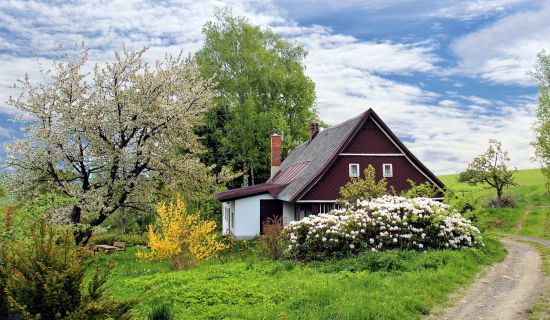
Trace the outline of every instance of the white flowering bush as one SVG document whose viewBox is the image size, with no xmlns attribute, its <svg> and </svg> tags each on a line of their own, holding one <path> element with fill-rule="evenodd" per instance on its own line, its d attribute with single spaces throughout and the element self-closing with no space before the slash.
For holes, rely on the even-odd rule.
<svg viewBox="0 0 550 320">
<path fill-rule="evenodd" d="M 329 213 L 310 216 L 296 222 L 291 222 L 286 229 L 288 244 L 286 251 L 290 256 L 302 259 L 319 259 L 342 256 L 368 250 L 377 251 L 397 248 L 422 251 L 429 249 L 473 247 L 482 244 L 479 230 L 448 205 L 426 198 L 414 198 L 410 199 L 396 196 L 385 196 L 369 201 L 365 200 L 343 209 L 334 210 Z"/>
</svg>

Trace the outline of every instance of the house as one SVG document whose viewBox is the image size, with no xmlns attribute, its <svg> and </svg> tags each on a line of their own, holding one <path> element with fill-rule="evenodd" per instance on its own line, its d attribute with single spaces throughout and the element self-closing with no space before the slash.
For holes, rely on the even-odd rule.
<svg viewBox="0 0 550 320">
<path fill-rule="evenodd" d="M 375 166 L 377 179 L 385 177 L 389 186 L 393 186 L 397 192 L 405 191 L 410 187 L 407 178 L 419 183 L 428 181 L 442 191 L 445 185 L 412 154 L 371 108 L 369 110 L 354 118 L 321 131 L 318 124 L 311 124 L 309 128 L 309 140 L 305 142 L 289 153 L 285 160 L 281 163 L 281 136 L 275 134 L 271 138 L 271 178 L 264 183 L 223 192 L 216 194 L 217 199 L 222 202 L 223 220 L 222 227 L 225 234 L 231 233 L 236 239 L 250 239 L 262 233 L 262 226 L 268 217 L 282 217 L 285 223 L 302 219 L 308 215 L 328 212 L 335 207 L 335 202 L 339 195 L 339 189 L 353 177 L 362 176 L 364 170 L 369 164 Z"/>
</svg>

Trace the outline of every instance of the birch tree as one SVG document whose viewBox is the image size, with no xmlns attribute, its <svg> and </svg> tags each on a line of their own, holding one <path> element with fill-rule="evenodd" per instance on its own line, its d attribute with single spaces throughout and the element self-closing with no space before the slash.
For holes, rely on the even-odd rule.
<svg viewBox="0 0 550 320">
<path fill-rule="evenodd" d="M 242 172 L 249 177 L 249 183 L 254 184 L 255 180 L 266 180 L 269 176 L 270 143 L 269 136 L 274 133 L 284 134 L 284 151 L 291 150 L 308 138 L 308 125 L 318 117 L 314 107 L 315 97 L 315 86 L 312 80 L 304 74 L 304 60 L 307 53 L 304 48 L 280 37 L 269 29 L 263 29 L 248 22 L 245 18 L 233 16 L 229 8 L 215 10 L 216 20 L 205 23 L 203 30 L 205 41 L 203 46 L 196 56 L 203 76 L 215 78 L 218 95 L 215 100 L 215 107 L 206 114 L 205 125 L 198 128 L 208 150 L 202 157 L 208 164 L 215 164 L 219 169 L 229 165 L 234 172 Z"/>
<path fill-rule="evenodd" d="M 145 49 L 135 52 L 125 50 L 115 53 L 114 62 L 97 65 L 88 73 L 88 51 L 80 47 L 74 55 L 65 54 L 48 70 L 41 70 L 45 81 L 34 85 L 27 75 L 16 84 L 21 93 L 17 98 L 10 98 L 9 102 L 23 113 L 21 119 L 25 136 L 8 146 L 6 165 L 16 170 L 10 179 L 10 189 L 21 197 L 31 197 L 40 191 L 54 192 L 73 199 L 75 203 L 69 214 L 71 223 L 82 226 L 75 236 L 77 243 L 86 243 L 91 235 L 91 227 L 98 226 L 117 210 L 123 208 L 141 209 L 147 203 L 151 202 L 154 190 L 167 185 L 189 190 L 210 181 L 208 170 L 194 154 L 200 150 L 200 144 L 192 129 L 202 119 L 203 113 L 211 107 L 212 97 L 211 82 L 201 77 L 194 59 L 177 56 L 168 56 L 152 65 L 142 61 Z"/>
</svg>

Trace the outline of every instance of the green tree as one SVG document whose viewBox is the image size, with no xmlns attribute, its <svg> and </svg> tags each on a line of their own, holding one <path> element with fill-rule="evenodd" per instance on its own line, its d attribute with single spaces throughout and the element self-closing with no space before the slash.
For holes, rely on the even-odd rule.
<svg viewBox="0 0 550 320">
<path fill-rule="evenodd" d="M 496 190 L 498 207 L 501 207 L 502 203 L 503 188 L 510 186 L 517 185 L 514 175 L 517 170 L 509 170 L 507 164 L 510 159 L 507 151 L 503 150 L 500 142 L 494 139 L 490 139 L 488 149 L 483 153 L 475 157 L 473 161 L 468 164 L 466 170 L 457 177 L 458 182 L 464 182 L 473 185 L 484 184 L 488 185 Z"/>
<path fill-rule="evenodd" d="M 532 144 L 535 148 L 535 157 L 541 164 L 541 169 L 546 179 L 546 187 L 548 192 L 550 193 L 550 55 L 547 55 L 545 51 L 541 51 L 538 55 L 537 65 L 535 71 L 531 73 L 534 80 L 539 86 L 539 103 L 536 112 L 536 120 L 534 125 L 535 139 Z"/>
<path fill-rule="evenodd" d="M 340 199 L 337 200 L 337 204 L 345 206 L 351 205 L 352 207 L 356 205 L 358 200 L 368 200 L 381 197 L 388 193 L 387 180 L 383 178 L 377 181 L 375 174 L 375 168 L 370 164 L 364 171 L 364 178 L 353 178 L 344 186 L 340 188 Z"/>
<path fill-rule="evenodd" d="M 303 63 L 306 53 L 304 48 L 281 38 L 271 30 L 252 25 L 244 17 L 234 17 L 229 8 L 214 10 L 216 19 L 205 24 L 202 31 L 206 38 L 203 47 L 196 55 L 203 77 L 215 79 L 218 95 L 215 99 L 215 107 L 207 112 L 204 125 L 196 129 L 208 151 L 202 157 L 207 164 L 215 164 L 218 171 L 227 165 L 236 172 L 241 171 L 247 175 L 252 185 L 256 179 L 269 178 L 270 141 L 269 136 L 274 133 L 284 134 L 284 152 L 295 147 L 308 138 L 308 124 L 318 118 L 314 106 L 315 97 L 314 82 L 304 74 L 305 67 Z"/>
</svg>

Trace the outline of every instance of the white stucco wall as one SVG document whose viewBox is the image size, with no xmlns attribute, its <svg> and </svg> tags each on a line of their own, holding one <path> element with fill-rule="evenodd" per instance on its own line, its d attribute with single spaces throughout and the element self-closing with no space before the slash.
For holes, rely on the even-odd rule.
<svg viewBox="0 0 550 320">
<path fill-rule="evenodd" d="M 285 225 L 295 220 L 295 205 L 291 203 L 287 202 L 283 202 L 283 220 Z"/>
<path fill-rule="evenodd" d="M 230 218 L 231 212 L 235 212 L 235 202 L 233 201 L 225 201 L 227 202 L 222 202 L 222 233 L 225 234 L 229 234 L 231 230 L 230 229 Z M 229 213 L 229 217 L 226 213 L 226 208 L 230 209 Z"/>
<path fill-rule="evenodd" d="M 263 194 L 235 200 L 235 224 L 232 233 L 238 239 L 251 239 L 257 236 L 260 232 L 260 200 L 265 199 L 275 199 L 269 194 Z"/>
</svg>

